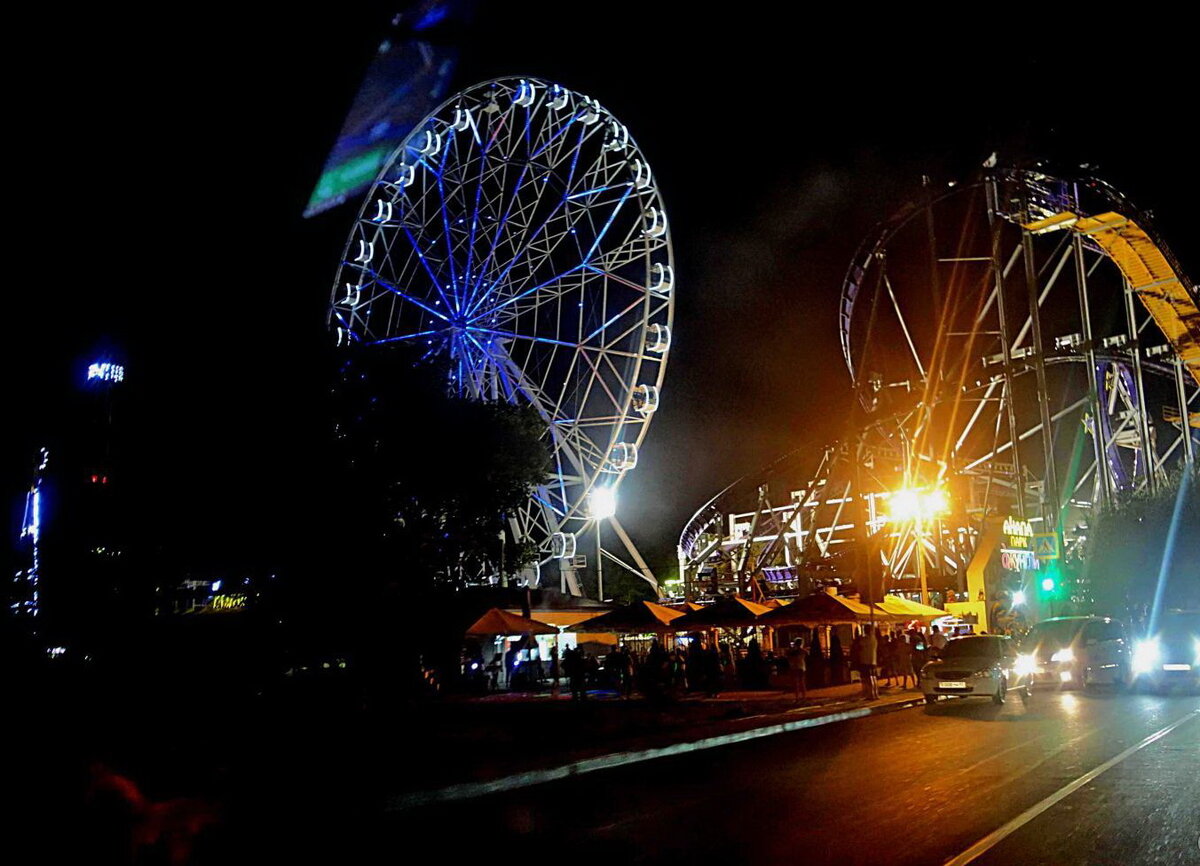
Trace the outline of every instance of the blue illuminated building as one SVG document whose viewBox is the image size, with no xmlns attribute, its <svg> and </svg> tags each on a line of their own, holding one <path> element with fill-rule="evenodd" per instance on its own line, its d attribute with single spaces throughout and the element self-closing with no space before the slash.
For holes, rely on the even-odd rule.
<svg viewBox="0 0 1200 866">
<path fill-rule="evenodd" d="M 69 649 L 123 617 L 137 596 L 131 551 L 135 536 L 123 438 L 117 434 L 121 415 L 116 410 L 128 385 L 125 366 L 108 358 L 87 364 L 68 391 L 59 428 L 41 431 L 46 445 L 36 457 L 32 481 L 26 492 L 16 543 L 17 556 L 6 601 L 10 610 L 41 643 Z"/>
<path fill-rule="evenodd" d="M 42 486 L 49 459 L 48 449 L 41 448 L 32 484 L 26 495 L 25 505 L 19 539 L 19 548 L 26 566 L 18 570 L 13 577 L 15 586 L 10 604 L 11 612 L 20 617 L 36 617 L 39 611 L 40 598 L 39 581 L 41 567 L 40 554 L 40 542 L 42 518 Z"/>
</svg>

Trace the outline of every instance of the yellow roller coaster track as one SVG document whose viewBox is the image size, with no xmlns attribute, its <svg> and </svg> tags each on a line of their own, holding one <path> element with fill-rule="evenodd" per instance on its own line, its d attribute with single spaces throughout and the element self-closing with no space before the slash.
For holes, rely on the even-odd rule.
<svg viewBox="0 0 1200 866">
<path fill-rule="evenodd" d="M 1200 384 L 1200 309 L 1180 274 L 1176 273 L 1167 257 L 1147 232 L 1132 220 L 1112 211 L 1092 217 L 1081 217 L 1069 212 L 1064 212 L 1024 226 L 1029 232 L 1040 233 L 1069 228 L 1090 238 L 1100 246 L 1123 274 L 1131 290 L 1142 302 L 1192 377 Z M 1189 416 L 1190 426 L 1200 426 L 1200 413 Z"/>
</svg>

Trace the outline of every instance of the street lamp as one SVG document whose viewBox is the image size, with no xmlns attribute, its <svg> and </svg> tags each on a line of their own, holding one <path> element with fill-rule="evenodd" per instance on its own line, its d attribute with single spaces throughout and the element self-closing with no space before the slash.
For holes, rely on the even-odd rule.
<svg viewBox="0 0 1200 866">
<path fill-rule="evenodd" d="M 950 510 L 949 501 L 945 491 L 938 486 L 931 489 L 917 488 L 904 488 L 891 494 L 889 498 L 889 520 L 896 522 L 914 521 L 916 531 L 916 558 L 921 594 L 922 603 L 927 605 L 930 603 L 922 537 L 924 520 L 933 519 Z"/>
<path fill-rule="evenodd" d="M 893 492 L 889 497 L 889 520 L 896 521 L 920 520 L 935 517 L 950 510 L 949 501 L 945 491 L 939 487 L 929 490 L 918 488 L 906 488 Z"/>
<path fill-rule="evenodd" d="M 595 521 L 596 535 L 596 563 L 597 593 L 599 600 L 603 601 L 603 583 L 602 542 L 601 521 L 613 517 L 616 511 L 616 498 L 615 491 L 612 487 L 604 486 L 598 486 L 593 488 L 589 496 L 589 509 L 591 516 Z"/>
<path fill-rule="evenodd" d="M 589 509 L 591 517 L 598 520 L 609 518 L 615 515 L 616 509 L 616 495 L 612 487 L 594 487 L 589 496 Z"/>
</svg>

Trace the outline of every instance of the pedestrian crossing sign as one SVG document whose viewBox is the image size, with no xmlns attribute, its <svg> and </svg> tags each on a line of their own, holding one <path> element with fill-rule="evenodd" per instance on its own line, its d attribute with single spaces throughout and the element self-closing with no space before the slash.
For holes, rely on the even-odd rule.
<svg viewBox="0 0 1200 866">
<path fill-rule="evenodd" d="M 1060 558 L 1060 550 L 1059 537 L 1057 533 L 1046 533 L 1033 535 L 1033 550 L 1037 559 L 1042 560 L 1055 560 Z"/>
</svg>

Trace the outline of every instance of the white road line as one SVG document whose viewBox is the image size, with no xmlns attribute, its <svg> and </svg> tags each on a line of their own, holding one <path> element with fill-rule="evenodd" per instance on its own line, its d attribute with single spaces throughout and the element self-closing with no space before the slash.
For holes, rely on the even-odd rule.
<svg viewBox="0 0 1200 866">
<path fill-rule="evenodd" d="M 1123 761 L 1136 752 L 1167 735 L 1176 728 L 1190 720 L 1200 716 L 1200 708 L 1189 713 L 1071 782 L 995 831 L 977 842 L 965 851 L 946 862 L 945 866 L 965 866 L 978 858 L 1013 833 L 1079 789 L 1090 783 L 1100 775 Z"/>
<path fill-rule="evenodd" d="M 1043 734 L 991 755 L 959 771 L 960 775 L 968 774 L 984 764 L 1017 750 L 1022 749 L 1035 744 L 1046 738 L 1049 734 Z"/>
<path fill-rule="evenodd" d="M 468 799 L 573 777 L 583 774 L 676 755 L 725 746 L 789 732 L 813 728 L 912 706 L 919 706 L 923 699 L 918 698 L 776 724 L 658 748 L 615 753 L 577 761 L 561 766 L 517 774 L 489 781 L 454 784 L 440 789 L 400 795 L 389 800 L 384 810 L 391 812 L 437 803 Z"/>
</svg>

